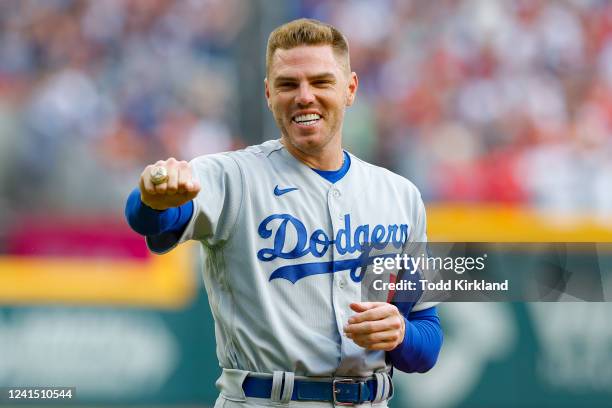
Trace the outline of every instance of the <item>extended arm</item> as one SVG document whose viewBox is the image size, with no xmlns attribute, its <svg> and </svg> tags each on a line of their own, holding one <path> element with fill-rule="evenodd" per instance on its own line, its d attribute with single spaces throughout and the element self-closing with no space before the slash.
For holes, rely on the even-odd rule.
<svg viewBox="0 0 612 408">
<path fill-rule="evenodd" d="M 165 210 L 156 210 L 151 208 L 142 202 L 140 190 L 135 188 L 127 199 L 125 210 L 125 215 L 129 225 L 136 232 L 144 236 L 151 236 L 166 235 L 169 241 L 173 240 L 177 241 L 185 229 L 193 213 L 193 201 L 190 201 L 178 207 L 172 207 Z"/>
<path fill-rule="evenodd" d="M 153 238 L 154 241 L 161 243 L 156 249 L 160 252 L 173 246 L 179 239 L 193 214 L 194 208 L 193 199 L 199 192 L 200 186 L 192 177 L 191 168 L 187 162 L 177 161 L 173 158 L 146 167 L 140 177 L 138 189 L 134 189 L 126 201 L 125 215 L 129 225 L 133 230 L 142 235 Z M 167 169 L 168 176 L 167 181 L 156 185 L 151 182 L 151 172 L 155 166 L 162 166 Z"/>
</svg>

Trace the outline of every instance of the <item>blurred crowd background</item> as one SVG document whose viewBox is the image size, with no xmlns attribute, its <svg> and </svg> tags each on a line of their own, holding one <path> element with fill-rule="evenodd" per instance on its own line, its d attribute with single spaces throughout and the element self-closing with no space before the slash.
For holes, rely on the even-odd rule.
<svg viewBox="0 0 612 408">
<path fill-rule="evenodd" d="M 127 186 L 134 186 L 140 171 L 146 163 L 171 156 L 189 159 L 201 154 L 231 149 L 241 138 L 234 119 L 237 113 L 233 107 L 240 95 L 238 83 L 233 73 L 236 64 L 231 55 L 234 41 L 244 24 L 248 3 L 240 0 L 206 1 L 111 0 L 97 1 L 12 1 L 0 1 L 0 130 L 2 211 L 89 211 L 118 210 L 123 204 Z"/>
<path fill-rule="evenodd" d="M 346 146 L 356 154 L 405 175 L 416 183 L 427 201 L 500 202 L 534 206 L 548 210 L 588 212 L 610 219 L 612 211 L 612 3 L 599 0 L 548 1 L 542 0 L 503 1 L 469 0 L 410 1 L 378 0 L 269 2 L 234 0 L 121 0 L 87 1 L 63 0 L 33 1 L 0 1 L 0 211 L 5 215 L 26 210 L 62 211 L 117 210 L 145 164 L 171 156 L 187 160 L 201 154 L 229 150 L 279 136 L 263 103 L 263 65 L 266 35 L 277 24 L 298 16 L 314 17 L 337 25 L 349 38 L 353 68 L 361 76 L 357 105 L 349 110 L 345 131 Z"/>
<path fill-rule="evenodd" d="M 305 7 L 313 9 L 312 15 L 335 23 L 345 31 L 350 40 L 354 68 L 361 76 L 361 110 L 367 120 L 350 130 L 362 140 L 369 156 L 415 181 L 428 201 L 506 202 L 533 205 L 553 210 L 594 211 L 602 215 L 612 215 L 612 104 L 612 4 L 607 1 L 523 1 L 451 0 L 447 1 L 380 1 L 306 2 Z"/>
</svg>

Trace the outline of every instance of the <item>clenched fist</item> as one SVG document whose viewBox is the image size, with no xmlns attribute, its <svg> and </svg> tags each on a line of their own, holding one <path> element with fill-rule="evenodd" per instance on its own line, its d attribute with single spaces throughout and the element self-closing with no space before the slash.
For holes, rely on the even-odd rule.
<svg viewBox="0 0 612 408">
<path fill-rule="evenodd" d="M 391 351 L 401 344 L 405 335 L 405 322 L 403 317 L 396 306 L 385 302 L 360 302 L 350 304 L 351 309 L 357 313 L 348 320 L 348 324 L 344 328 L 346 336 L 351 339 L 358 345 L 366 349 Z"/>
<path fill-rule="evenodd" d="M 191 167 L 189 163 L 185 161 L 178 161 L 172 157 L 165 161 L 159 161 L 152 165 L 147 166 L 141 174 L 139 184 L 142 202 L 146 205 L 157 210 L 164 210 L 173 207 L 178 207 L 188 202 L 196 197 L 201 188 L 198 181 L 193 175 Z M 166 181 L 159 184 L 153 184 L 151 177 L 151 173 L 154 168 L 159 166 L 164 167 L 167 171 L 168 176 Z"/>
</svg>

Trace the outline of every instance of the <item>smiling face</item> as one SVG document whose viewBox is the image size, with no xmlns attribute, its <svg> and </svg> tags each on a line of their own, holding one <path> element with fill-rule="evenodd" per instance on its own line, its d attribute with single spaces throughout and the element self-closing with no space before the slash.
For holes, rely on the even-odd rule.
<svg viewBox="0 0 612 408">
<path fill-rule="evenodd" d="M 320 156 L 331 150 L 341 151 L 341 132 L 345 109 L 353 103 L 357 86 L 357 75 L 353 72 L 349 73 L 345 64 L 341 63 L 330 45 L 306 45 L 287 49 L 277 49 L 272 57 L 268 75 L 265 81 L 266 99 L 281 133 L 284 144 L 293 154 L 297 149 L 298 156 Z"/>
</svg>

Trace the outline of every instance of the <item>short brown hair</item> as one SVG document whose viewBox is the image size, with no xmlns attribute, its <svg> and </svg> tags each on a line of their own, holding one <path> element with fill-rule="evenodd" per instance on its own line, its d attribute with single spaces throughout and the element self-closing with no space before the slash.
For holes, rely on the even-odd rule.
<svg viewBox="0 0 612 408">
<path fill-rule="evenodd" d="M 270 35 L 268 39 L 266 57 L 266 73 L 269 73 L 269 71 L 274 53 L 277 49 L 289 49 L 304 45 L 330 45 L 338 58 L 344 61 L 348 72 L 350 72 L 350 63 L 348 42 L 342 33 L 333 26 L 314 19 L 301 18 L 282 25 L 274 30 Z"/>
</svg>

